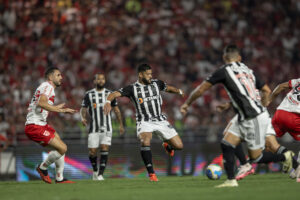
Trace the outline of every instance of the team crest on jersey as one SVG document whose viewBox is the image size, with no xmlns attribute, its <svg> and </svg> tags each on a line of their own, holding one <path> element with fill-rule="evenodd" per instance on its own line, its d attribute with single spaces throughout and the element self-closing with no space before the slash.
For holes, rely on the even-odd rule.
<svg viewBox="0 0 300 200">
<path fill-rule="evenodd" d="M 296 93 L 300 93 L 300 83 L 296 86 L 295 85 L 294 95 Z"/>
<path fill-rule="evenodd" d="M 50 135 L 50 132 L 46 130 L 43 134 L 45 137 L 46 135 L 46 137 Z"/>
</svg>

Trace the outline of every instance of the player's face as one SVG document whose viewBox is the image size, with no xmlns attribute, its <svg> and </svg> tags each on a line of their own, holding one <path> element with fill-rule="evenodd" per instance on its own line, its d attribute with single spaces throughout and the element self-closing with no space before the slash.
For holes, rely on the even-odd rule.
<svg viewBox="0 0 300 200">
<path fill-rule="evenodd" d="M 152 70 L 150 69 L 151 70 L 147 70 L 143 72 L 139 72 L 141 73 L 139 75 L 141 79 L 144 84 L 149 84 L 151 83 L 152 75 Z"/>
<path fill-rule="evenodd" d="M 95 74 L 95 78 L 94 82 L 97 88 L 103 88 L 106 82 L 105 77 L 103 74 L 97 74 L 96 76 Z"/>
<path fill-rule="evenodd" d="M 50 79 L 56 87 L 59 87 L 61 84 L 62 80 L 62 76 L 60 71 L 59 70 L 55 70 L 51 76 L 50 75 Z"/>
</svg>

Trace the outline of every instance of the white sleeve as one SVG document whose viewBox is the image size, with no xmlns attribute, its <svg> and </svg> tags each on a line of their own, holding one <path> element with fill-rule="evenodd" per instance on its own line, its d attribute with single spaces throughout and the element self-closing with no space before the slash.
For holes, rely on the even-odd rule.
<svg viewBox="0 0 300 200">
<path fill-rule="evenodd" d="M 293 88 L 300 84 L 300 79 L 293 79 L 289 81 L 289 87 L 292 88 Z"/>
</svg>

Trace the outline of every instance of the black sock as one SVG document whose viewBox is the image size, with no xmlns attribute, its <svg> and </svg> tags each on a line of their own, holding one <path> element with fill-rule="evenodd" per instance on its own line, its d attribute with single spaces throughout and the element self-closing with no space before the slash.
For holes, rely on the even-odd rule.
<svg viewBox="0 0 300 200">
<path fill-rule="evenodd" d="M 271 162 L 280 162 L 285 161 L 285 156 L 282 154 L 276 154 L 269 152 L 263 151 L 262 153 L 257 159 L 253 160 L 252 161 L 252 162 L 259 163 L 263 163 L 267 164 Z"/>
<path fill-rule="evenodd" d="M 240 145 L 236 146 L 235 151 L 235 156 L 239 159 L 240 163 L 240 165 L 243 165 L 247 163 L 246 157 L 244 153 L 244 151 L 242 145 L 243 144 L 238 144 Z"/>
<path fill-rule="evenodd" d="M 174 150 L 172 146 L 168 144 L 168 146 L 166 148 L 167 151 L 170 152 L 173 150 Z"/>
<path fill-rule="evenodd" d="M 47 176 L 48 174 L 48 170 L 44 170 L 40 168 L 40 166 L 37 168 L 42 172 L 44 176 Z"/>
<path fill-rule="evenodd" d="M 96 172 L 98 170 L 97 165 L 97 156 L 91 156 L 90 154 L 89 159 L 90 161 L 94 172 Z"/>
<path fill-rule="evenodd" d="M 101 151 L 100 154 L 101 155 L 100 160 L 99 175 L 103 175 L 104 171 L 105 170 L 108 158 L 108 151 Z"/>
<path fill-rule="evenodd" d="M 152 155 L 150 146 L 142 146 L 141 149 L 141 155 L 144 163 L 148 172 L 148 174 L 153 173 L 154 173 L 152 161 Z"/>
<path fill-rule="evenodd" d="M 223 139 L 221 143 L 221 147 L 223 154 L 223 161 L 225 170 L 227 174 L 227 177 L 230 181 L 231 180 L 235 178 L 234 171 L 234 164 L 235 160 L 234 156 L 235 154 L 235 150 L 233 146 L 226 141 L 224 140 Z"/>
</svg>

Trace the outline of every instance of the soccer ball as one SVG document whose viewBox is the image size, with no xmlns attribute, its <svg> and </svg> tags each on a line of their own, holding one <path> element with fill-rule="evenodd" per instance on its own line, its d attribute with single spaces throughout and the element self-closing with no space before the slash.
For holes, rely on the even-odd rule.
<svg viewBox="0 0 300 200">
<path fill-rule="evenodd" d="M 215 164 L 211 164 L 207 166 L 205 173 L 208 178 L 212 180 L 215 180 L 220 179 L 220 178 L 222 174 L 222 169 L 219 165 Z"/>
</svg>

